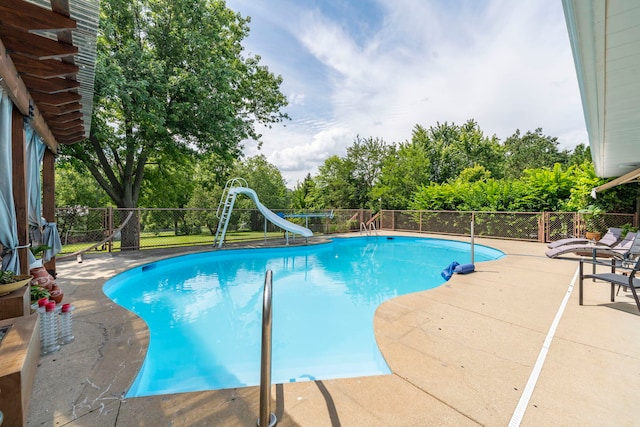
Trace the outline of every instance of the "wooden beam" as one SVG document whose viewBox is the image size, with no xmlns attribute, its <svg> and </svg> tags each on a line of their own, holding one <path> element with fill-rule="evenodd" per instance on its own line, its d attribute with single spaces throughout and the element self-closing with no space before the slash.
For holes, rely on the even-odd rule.
<svg viewBox="0 0 640 427">
<path fill-rule="evenodd" d="M 55 94 L 47 94 L 39 92 L 34 92 L 30 94 L 37 105 L 48 105 L 59 106 L 67 104 L 81 101 L 82 97 L 81 95 L 75 92 L 63 92 Z"/>
<path fill-rule="evenodd" d="M 13 28 L 0 26 L 0 36 L 6 48 L 12 53 L 28 56 L 39 60 L 46 59 L 62 58 L 75 55 L 79 52 L 77 47 L 34 34 L 29 33 L 13 29 Z"/>
<path fill-rule="evenodd" d="M 43 187 L 42 214 L 47 222 L 56 222 L 55 213 L 55 154 L 48 150 L 45 150 L 43 161 L 42 176 Z M 46 270 L 55 277 L 56 267 L 55 257 L 45 264 Z"/>
<path fill-rule="evenodd" d="M 59 78 L 43 79 L 38 78 L 26 75 L 23 75 L 22 79 L 29 90 L 49 94 L 54 94 L 68 91 L 76 89 L 80 86 L 80 83 L 74 80 L 64 79 Z"/>
<path fill-rule="evenodd" d="M 65 135 L 59 135 L 58 138 L 61 141 L 65 141 L 63 142 L 67 143 L 73 140 L 74 141 L 84 139 L 84 128 L 83 130 L 75 132 L 76 133 Z"/>
<path fill-rule="evenodd" d="M 26 30 L 69 30 L 78 28 L 75 20 L 61 14 L 25 1 L 15 0 L 0 0 L 0 22 L 4 25 L 9 25 Z"/>
<path fill-rule="evenodd" d="M 78 134 L 83 134 L 84 132 L 84 127 L 82 123 L 81 125 L 74 127 L 70 127 L 66 129 L 55 130 L 54 133 L 55 134 L 57 138 L 61 138 L 74 136 Z"/>
<path fill-rule="evenodd" d="M 71 137 L 60 138 L 60 143 L 65 145 L 69 145 L 82 141 L 86 139 L 84 132 L 81 134 L 79 134 L 75 136 Z"/>
<path fill-rule="evenodd" d="M 74 112 L 67 114 L 58 116 L 52 115 L 43 115 L 51 125 L 58 125 L 66 123 L 84 117 L 81 112 Z"/>
<path fill-rule="evenodd" d="M 81 103 L 73 103 L 67 104 L 61 106 L 57 106 L 43 105 L 40 111 L 47 116 L 52 115 L 58 116 L 66 114 L 77 111 L 81 111 L 82 107 Z"/>
<path fill-rule="evenodd" d="M 70 0 L 50 0 L 50 2 L 52 10 L 65 16 L 70 16 L 69 1 Z"/>
<path fill-rule="evenodd" d="M 23 116 L 15 107 L 12 111 L 12 126 L 11 130 L 12 142 L 12 173 L 13 193 L 17 226 L 18 246 L 26 246 L 29 242 L 28 213 L 28 203 L 26 169 L 26 147 Z M 24 274 L 28 274 L 29 270 L 27 247 L 18 250 L 21 271 L 15 273 Z"/>
<path fill-rule="evenodd" d="M 6 49 L 0 37 L 0 76 L 2 79 L 0 83 L 7 92 L 13 103 L 23 115 L 28 116 L 30 112 L 30 105 L 34 107 L 32 111 L 33 117 L 31 125 L 45 143 L 54 153 L 58 153 L 58 144 L 41 114 L 30 96 L 25 84 L 19 77 L 16 68 L 8 54 L 6 54 Z"/>
<path fill-rule="evenodd" d="M 83 119 L 78 119 L 62 124 L 55 124 L 49 123 L 52 132 L 57 132 L 55 131 L 63 130 L 78 126 L 84 126 L 84 122 Z"/>
<path fill-rule="evenodd" d="M 15 54 L 11 54 L 11 59 L 21 75 L 29 75 L 35 77 L 44 79 L 53 78 L 75 77 L 79 71 L 79 67 L 73 64 L 65 63 L 59 60 L 39 60 L 24 56 Z"/>
</svg>

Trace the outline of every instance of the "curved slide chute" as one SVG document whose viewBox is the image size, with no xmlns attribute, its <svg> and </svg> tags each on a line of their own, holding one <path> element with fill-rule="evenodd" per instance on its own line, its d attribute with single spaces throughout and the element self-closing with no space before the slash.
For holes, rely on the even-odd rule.
<svg viewBox="0 0 640 427">
<path fill-rule="evenodd" d="M 293 223 L 279 216 L 262 204 L 261 203 L 256 193 L 253 189 L 245 187 L 233 187 L 229 190 L 231 194 L 243 194 L 249 196 L 256 205 L 259 210 L 264 216 L 264 217 L 275 225 L 287 231 L 307 237 L 313 237 L 313 232 L 309 229 Z"/>
</svg>

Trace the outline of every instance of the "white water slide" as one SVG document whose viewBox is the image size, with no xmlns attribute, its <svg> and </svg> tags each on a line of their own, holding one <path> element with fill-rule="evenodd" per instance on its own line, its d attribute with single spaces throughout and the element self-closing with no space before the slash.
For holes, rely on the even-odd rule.
<svg viewBox="0 0 640 427">
<path fill-rule="evenodd" d="M 233 184 L 244 180 L 237 178 L 228 182 L 223 193 L 217 215 L 219 218 L 218 228 L 214 242 L 214 245 L 222 246 L 233 207 L 237 195 L 242 194 L 247 195 L 256 205 L 258 209 L 267 220 L 286 231 L 301 235 L 306 238 L 313 236 L 313 232 L 308 228 L 300 226 L 289 221 L 276 214 L 262 204 L 254 190 L 248 187 L 234 186 Z M 288 242 L 288 234 L 287 236 L 287 244 Z"/>
<path fill-rule="evenodd" d="M 287 231 L 307 237 L 313 237 L 313 232 L 309 229 L 293 223 L 281 217 L 263 205 L 260 201 L 256 193 L 253 189 L 244 187 L 232 187 L 230 192 L 238 194 L 244 194 L 250 197 L 256 205 L 259 210 L 265 217 L 268 220 L 277 226 Z"/>
</svg>

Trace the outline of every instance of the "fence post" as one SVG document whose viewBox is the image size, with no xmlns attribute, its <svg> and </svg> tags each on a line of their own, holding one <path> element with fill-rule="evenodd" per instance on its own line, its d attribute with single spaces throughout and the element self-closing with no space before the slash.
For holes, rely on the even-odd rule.
<svg viewBox="0 0 640 427">
<path fill-rule="evenodd" d="M 107 236 L 111 236 L 113 233 L 113 207 L 109 206 L 107 210 Z M 106 242 L 107 244 L 108 252 L 111 253 L 113 248 L 113 237 Z"/>
<path fill-rule="evenodd" d="M 141 210 L 142 209 L 138 208 L 136 209 L 137 213 L 137 218 L 136 216 L 137 224 L 137 234 L 136 238 L 137 242 L 137 248 L 134 248 L 134 250 L 140 250 L 141 248 Z"/>
<path fill-rule="evenodd" d="M 471 254 L 471 264 L 474 264 L 474 254 L 475 246 L 474 241 L 475 233 L 474 228 L 475 214 L 473 211 L 471 214 L 470 234 Z"/>
</svg>

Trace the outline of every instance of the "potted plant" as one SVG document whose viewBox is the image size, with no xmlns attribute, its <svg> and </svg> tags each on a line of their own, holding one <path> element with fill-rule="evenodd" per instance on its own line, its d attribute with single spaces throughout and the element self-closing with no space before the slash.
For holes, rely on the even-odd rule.
<svg viewBox="0 0 640 427">
<path fill-rule="evenodd" d="M 590 240 L 599 240 L 601 237 L 601 233 L 600 229 L 602 225 L 602 217 L 605 213 L 604 209 L 592 204 L 587 206 L 587 207 L 578 211 L 581 215 L 581 217 L 584 223 L 585 237 Z"/>
<path fill-rule="evenodd" d="M 32 277 L 29 275 L 15 275 L 15 273 L 11 271 L 0 271 L 0 296 L 6 295 L 26 285 L 30 282 Z"/>
<path fill-rule="evenodd" d="M 36 312 L 38 308 L 39 304 L 38 305 L 39 300 L 43 299 L 50 300 L 50 293 L 48 289 L 33 284 L 30 288 L 30 300 L 31 306 L 30 304 L 32 314 Z"/>
<path fill-rule="evenodd" d="M 31 286 L 30 292 L 30 296 L 31 304 L 36 304 L 39 300 L 44 298 L 49 299 L 50 297 L 50 292 L 45 288 L 38 286 Z"/>
</svg>

